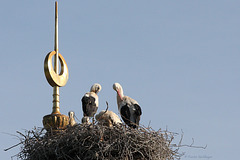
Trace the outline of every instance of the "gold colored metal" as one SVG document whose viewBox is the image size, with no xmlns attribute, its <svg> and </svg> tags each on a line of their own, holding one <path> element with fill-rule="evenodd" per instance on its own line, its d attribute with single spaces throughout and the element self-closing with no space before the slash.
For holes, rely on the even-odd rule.
<svg viewBox="0 0 240 160">
<path fill-rule="evenodd" d="M 59 73 L 58 60 L 59 54 L 58 50 L 59 52 L 58 45 L 58 4 L 56 0 L 55 5 L 55 44 L 54 49 L 56 53 L 55 57 L 54 58 L 55 63 L 54 68 L 55 72 L 58 73 Z"/>
<path fill-rule="evenodd" d="M 56 0 L 55 5 L 55 44 L 54 49 L 55 51 L 50 52 L 46 57 L 44 63 L 44 69 L 47 80 L 52 87 L 60 87 L 65 86 L 68 80 L 68 68 L 65 60 L 62 55 L 58 52 L 59 48 L 58 50 L 58 4 Z M 59 65 L 58 60 L 60 59 L 61 67 L 61 71 L 59 75 Z M 52 60 L 52 56 L 54 56 L 54 68 L 53 70 Z"/>
<path fill-rule="evenodd" d="M 60 113 L 60 106 L 59 95 L 60 97 L 59 91 L 59 87 L 65 86 L 68 80 L 68 68 L 65 60 L 62 55 L 58 52 L 58 4 L 56 0 L 55 5 L 55 42 L 54 51 L 50 52 L 46 57 L 44 63 L 44 70 L 46 78 L 48 82 L 53 88 L 53 102 L 52 113 L 43 117 L 43 122 L 44 128 L 48 131 L 56 131 L 65 129 L 69 123 L 69 117 Z M 61 68 L 60 74 L 59 71 L 59 64 L 58 60 L 60 60 Z M 52 58 L 54 55 L 54 67 L 53 69 Z"/>
<path fill-rule="evenodd" d="M 51 131 L 62 130 L 66 129 L 66 128 L 69 123 L 69 117 L 65 115 L 59 114 L 49 114 L 51 115 L 47 115 L 43 117 L 43 123 L 44 127 L 47 131 Z"/>
<path fill-rule="evenodd" d="M 68 72 L 68 68 L 65 60 L 61 54 L 59 52 L 59 56 L 61 67 L 61 71 L 59 75 L 55 68 L 54 70 L 53 67 L 52 62 L 52 58 L 55 54 L 56 57 L 56 51 L 51 51 L 46 57 L 44 63 L 44 70 L 46 78 L 49 84 L 53 87 L 57 86 L 60 87 L 65 86 L 68 80 L 69 75 Z M 56 64 L 55 67 L 56 69 Z"/>
<path fill-rule="evenodd" d="M 55 86 L 54 88 L 53 86 L 53 103 L 52 114 L 60 114 L 60 104 L 59 95 L 60 97 L 59 91 L 59 87 Z"/>
</svg>

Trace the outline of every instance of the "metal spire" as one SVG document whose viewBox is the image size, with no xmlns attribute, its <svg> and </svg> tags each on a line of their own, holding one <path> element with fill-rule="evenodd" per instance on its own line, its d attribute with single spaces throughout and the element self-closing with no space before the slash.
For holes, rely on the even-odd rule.
<svg viewBox="0 0 240 160">
<path fill-rule="evenodd" d="M 60 97 L 59 91 L 59 87 L 65 86 L 68 80 L 68 68 L 66 62 L 62 56 L 59 52 L 58 43 L 58 4 L 56 0 L 55 5 L 55 34 L 54 47 L 54 51 L 50 52 L 46 57 L 44 63 L 44 70 L 46 78 L 48 82 L 53 88 L 53 102 L 52 113 L 43 117 L 43 122 L 44 128 L 50 131 L 51 130 L 58 130 L 65 129 L 69 122 L 68 121 L 69 117 L 60 113 L 60 106 L 59 95 Z M 53 68 L 52 58 L 54 55 L 54 66 Z M 59 70 L 59 62 L 60 60 L 61 68 L 60 73 Z"/>
</svg>

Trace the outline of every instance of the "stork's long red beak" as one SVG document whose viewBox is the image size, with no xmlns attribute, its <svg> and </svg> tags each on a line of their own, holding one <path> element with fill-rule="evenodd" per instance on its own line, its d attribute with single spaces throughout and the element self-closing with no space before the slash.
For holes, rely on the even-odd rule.
<svg viewBox="0 0 240 160">
<path fill-rule="evenodd" d="M 117 93 L 121 100 L 123 100 L 119 91 L 118 89 L 117 92 Z"/>
</svg>

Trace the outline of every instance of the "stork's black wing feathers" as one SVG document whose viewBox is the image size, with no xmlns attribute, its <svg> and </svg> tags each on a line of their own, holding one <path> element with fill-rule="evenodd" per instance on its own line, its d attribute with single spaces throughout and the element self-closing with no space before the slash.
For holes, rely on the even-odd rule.
<svg viewBox="0 0 240 160">
<path fill-rule="evenodd" d="M 84 96 L 81 101 L 82 101 L 82 109 L 84 113 L 84 116 L 93 117 L 94 115 L 97 111 L 98 107 L 96 106 L 95 99 L 94 97 L 88 97 Z"/>
<path fill-rule="evenodd" d="M 122 118 L 125 123 L 129 126 L 131 125 L 130 120 L 130 111 L 128 105 L 123 105 L 125 106 L 122 106 L 120 111 L 121 115 Z"/>
<path fill-rule="evenodd" d="M 141 107 L 137 104 L 134 104 L 134 106 L 136 110 L 135 109 L 135 114 L 138 116 L 142 115 Z"/>
<path fill-rule="evenodd" d="M 141 108 L 138 104 L 134 104 L 135 110 L 136 120 L 136 124 L 139 125 L 140 117 L 142 114 Z"/>
</svg>

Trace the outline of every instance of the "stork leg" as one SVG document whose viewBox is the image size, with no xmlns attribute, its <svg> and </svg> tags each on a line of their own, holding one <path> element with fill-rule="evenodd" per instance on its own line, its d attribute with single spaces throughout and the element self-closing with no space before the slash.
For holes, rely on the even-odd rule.
<svg viewBox="0 0 240 160">
<path fill-rule="evenodd" d="M 94 126 L 95 123 L 95 118 L 93 116 L 92 122 Z"/>
</svg>

